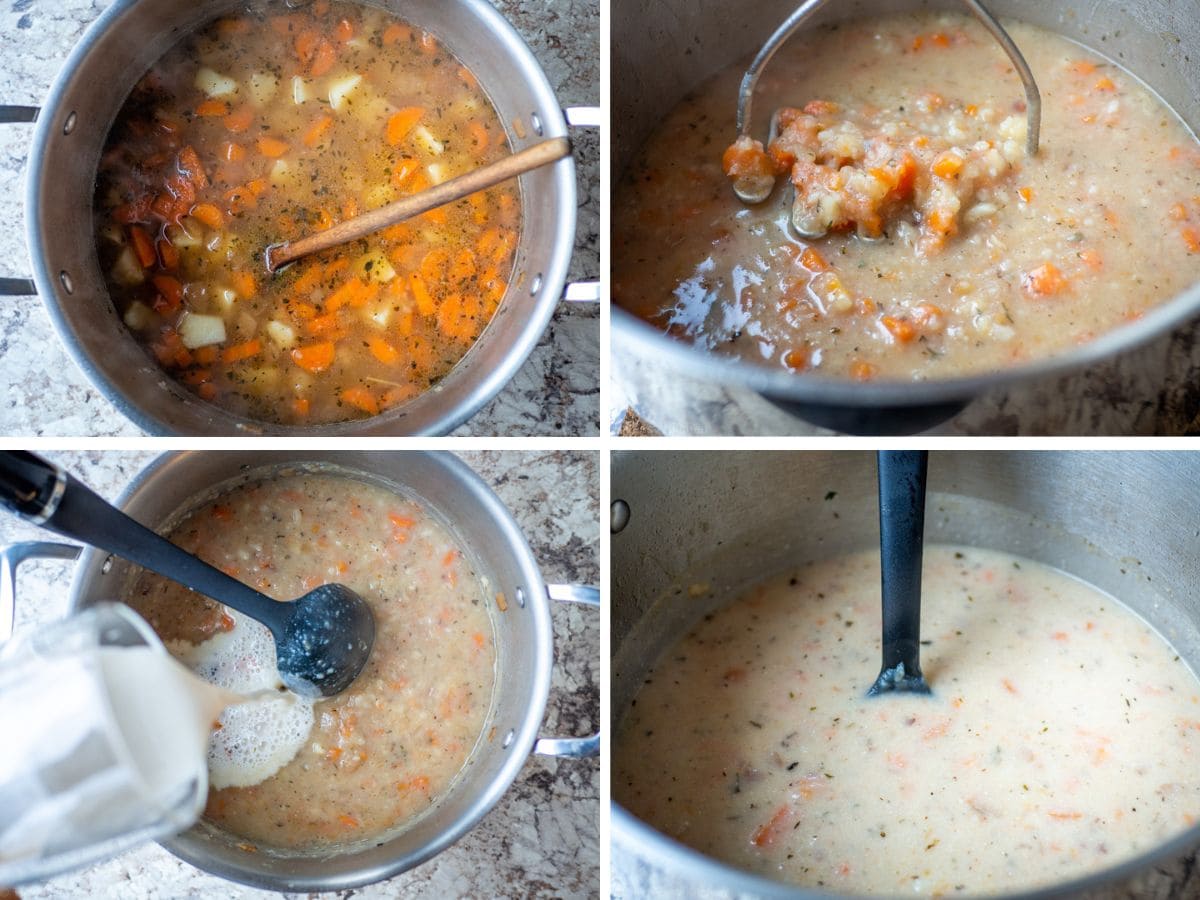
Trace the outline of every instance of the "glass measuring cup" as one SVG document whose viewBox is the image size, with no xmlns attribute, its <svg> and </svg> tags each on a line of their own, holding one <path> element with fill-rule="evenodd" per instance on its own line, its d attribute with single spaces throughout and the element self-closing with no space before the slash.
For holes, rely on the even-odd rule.
<svg viewBox="0 0 1200 900">
<path fill-rule="evenodd" d="M 0 885 L 14 885 L 47 877 L 116 854 L 136 844 L 183 831 L 200 816 L 207 792 L 206 742 L 218 711 L 191 687 L 148 624 L 128 607 L 106 602 L 10 642 L 0 650 L 0 800 Z"/>
</svg>

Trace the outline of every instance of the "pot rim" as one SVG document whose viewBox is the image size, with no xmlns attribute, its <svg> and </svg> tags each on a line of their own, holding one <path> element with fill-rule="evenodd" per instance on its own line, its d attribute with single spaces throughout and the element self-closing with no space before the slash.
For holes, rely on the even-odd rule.
<svg viewBox="0 0 1200 900">
<path fill-rule="evenodd" d="M 221 412 L 212 434 L 262 434 L 287 436 L 444 435 L 457 428 L 495 398 L 523 366 L 546 329 L 562 294 L 574 248 L 577 212 L 575 162 L 573 153 L 546 168 L 553 173 L 559 198 L 554 245 L 543 268 L 540 291 L 525 316 L 525 324 L 503 358 L 502 364 L 489 370 L 480 367 L 466 396 L 454 406 L 443 410 L 419 428 L 409 430 L 403 424 L 406 418 L 404 406 L 364 419 L 314 426 L 282 425 L 234 415 L 197 397 L 189 398 Z M 77 341 L 58 294 L 59 276 L 48 269 L 40 237 L 44 225 L 40 201 L 41 184 L 56 174 L 45 169 L 48 147 L 62 128 L 63 99 L 74 76 L 103 35 L 143 0 L 116 0 L 89 25 L 60 68 L 40 109 L 28 155 L 25 196 L 26 242 L 35 286 L 62 346 L 85 376 L 123 416 L 143 431 L 156 435 L 184 435 L 180 430 L 137 406 Z M 486 23 L 489 32 L 526 75 L 531 95 L 537 104 L 545 138 L 569 135 L 561 105 L 539 61 L 506 17 L 485 0 L 453 0 L 465 6 Z M 418 396 L 423 398 L 439 390 L 436 384 Z M 379 6 L 379 0 L 359 0 L 369 5 Z M 103 299 L 112 302 L 106 288 Z M 473 345 L 455 369 L 470 355 Z M 510 293 L 520 289 L 510 285 Z"/>
<path fill-rule="evenodd" d="M 532 688 L 521 723 L 508 747 L 513 748 L 485 790 L 473 799 L 465 814 L 456 819 L 433 840 L 415 852 L 347 874 L 288 875 L 277 878 L 213 858 L 188 837 L 193 828 L 158 843 L 172 854 L 207 873 L 252 887 L 277 891 L 302 892 L 352 889 L 388 879 L 423 864 L 459 840 L 484 818 L 507 792 L 533 752 L 548 701 L 553 657 L 553 638 L 548 595 L 540 568 L 516 520 L 494 491 L 467 464 L 446 450 L 404 450 L 389 452 L 389 457 L 419 457 L 432 461 L 444 471 L 446 479 L 467 490 L 504 534 L 510 552 L 515 552 L 531 611 L 536 655 L 531 676 Z M 132 478 L 114 503 L 121 510 L 163 480 L 175 477 L 176 469 L 189 466 L 189 459 L 218 452 L 234 462 L 229 477 L 305 462 L 329 462 L 352 473 L 373 474 L 352 464 L 327 458 L 330 453 L 344 453 L 338 450 L 238 451 L 167 451 L 154 458 Z M 84 547 L 74 568 L 68 602 L 68 612 L 76 611 L 86 584 L 85 573 L 111 555 L 93 547 Z M 261 463 L 246 469 L 238 468 L 236 461 L 250 455 Z M 255 854 L 244 854 L 252 863 Z M 204 493 L 204 486 L 191 496 Z"/>
<path fill-rule="evenodd" d="M 691 882 L 713 885 L 742 895 L 793 900 L 816 900 L 847 895 L 807 888 L 769 879 L 715 860 L 671 838 L 639 819 L 613 800 L 611 814 L 611 824 L 614 841 L 624 852 L 637 857 L 673 875 L 681 876 Z M 1034 889 L 1028 892 L 987 895 L 994 900 L 1049 900 L 1077 895 L 1085 891 L 1106 887 L 1150 869 L 1154 865 L 1200 846 L 1200 822 L 1168 841 L 1123 862 L 1067 882 Z"/>
</svg>

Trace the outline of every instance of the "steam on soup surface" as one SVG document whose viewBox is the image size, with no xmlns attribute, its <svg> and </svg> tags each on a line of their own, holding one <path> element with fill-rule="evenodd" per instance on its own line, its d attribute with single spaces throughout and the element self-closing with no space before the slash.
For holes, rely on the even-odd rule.
<svg viewBox="0 0 1200 900">
<path fill-rule="evenodd" d="M 505 294 L 517 243 L 520 214 L 516 185 L 499 185 L 350 245 L 299 261 L 273 277 L 266 274 L 262 255 L 267 245 L 309 234 L 494 161 L 510 152 L 503 125 L 471 71 L 428 32 L 367 6 L 321 0 L 293 11 L 279 3 L 257 5 L 214 23 L 168 52 L 138 83 L 115 122 L 101 162 L 96 197 L 99 258 L 112 296 L 129 329 L 168 373 L 202 399 L 263 422 L 314 425 L 370 416 L 419 396 L 449 372 L 478 338 Z"/>
<path fill-rule="evenodd" d="M 925 14 L 890 17 L 809 31 L 790 40 L 767 67 L 755 98 L 756 130 L 765 142 L 771 111 L 780 110 L 780 139 L 764 149 L 742 142 L 730 149 L 742 63 L 714 76 L 666 116 L 633 164 L 614 201 L 614 300 L 668 334 L 712 352 L 773 368 L 867 381 L 936 379 L 997 370 L 1064 352 L 1126 324 L 1200 280 L 1200 146 L 1171 110 L 1119 66 L 1050 32 L 1020 23 L 1007 24 L 1035 73 L 1043 98 L 1041 149 L 1033 159 L 1026 158 L 1024 93 L 1008 58 L 977 23 L 962 16 Z M 775 193 L 763 204 L 748 207 L 734 196 L 724 170 L 735 176 L 781 175 Z M 795 180 L 802 239 L 789 232 L 784 182 Z"/>
</svg>

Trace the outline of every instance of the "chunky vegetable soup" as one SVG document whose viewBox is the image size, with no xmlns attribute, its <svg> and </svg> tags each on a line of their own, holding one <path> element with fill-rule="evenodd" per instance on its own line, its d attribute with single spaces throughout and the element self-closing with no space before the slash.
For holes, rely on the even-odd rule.
<svg viewBox="0 0 1200 900">
<path fill-rule="evenodd" d="M 472 73 L 433 35 L 369 7 L 319 0 L 299 10 L 262 3 L 215 23 L 168 52 L 140 81 L 118 116 L 100 165 L 96 199 L 100 259 L 113 299 L 129 328 L 167 372 L 201 398 L 247 417 L 275 423 L 316 425 L 374 415 L 423 393 L 451 370 L 479 336 L 503 298 L 512 270 L 520 217 L 517 187 L 511 183 L 484 191 L 357 242 L 299 261 L 273 277 L 266 274 L 262 252 L 272 243 L 298 238 L 496 160 L 510 152 L 503 126 Z"/>
<path fill-rule="evenodd" d="M 731 146 L 741 64 L 719 73 L 667 115 L 635 161 L 614 203 L 614 300 L 666 333 L 712 352 L 766 367 L 859 380 L 920 380 L 999 370 L 1070 350 L 1139 317 L 1200 281 L 1200 146 L 1171 110 L 1119 66 L 1045 30 L 1017 22 L 1008 25 L 1037 77 L 1044 102 L 1040 153 L 1027 159 L 1024 92 L 1008 58 L 981 26 L 963 16 L 922 14 L 848 23 L 796 36 L 776 55 L 758 85 L 756 131 L 766 138 L 770 113 L 778 110 L 778 137 L 768 144 L 742 139 Z M 736 197 L 728 179 L 747 187 L 778 175 L 779 185 L 765 203 L 749 207 Z"/>
</svg>

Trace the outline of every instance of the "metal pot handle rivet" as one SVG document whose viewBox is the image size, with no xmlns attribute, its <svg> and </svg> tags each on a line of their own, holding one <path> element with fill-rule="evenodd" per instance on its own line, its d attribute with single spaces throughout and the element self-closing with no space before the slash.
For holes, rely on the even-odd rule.
<svg viewBox="0 0 1200 900">
<path fill-rule="evenodd" d="M 0 124 L 25 123 L 35 123 L 40 112 L 40 107 L 9 105 L 0 105 Z M 36 295 L 36 286 L 31 278 L 0 277 L 0 296 L 31 296 Z M 2 627 L 4 623 L 0 620 L 0 640 L 7 639 Z M 4 612 L 0 611 L 0 619 Z"/>
<path fill-rule="evenodd" d="M 17 596 L 17 571 L 20 564 L 28 560 L 51 559 L 76 560 L 82 550 L 81 546 L 50 542 L 33 542 L 13 543 L 0 550 L 0 645 L 11 637 L 14 625 Z"/>
<path fill-rule="evenodd" d="M 598 303 L 601 299 L 601 283 L 597 281 L 584 281 L 567 284 L 560 301 L 570 303 Z M 600 106 L 564 107 L 563 113 L 569 128 L 600 128 L 602 115 Z"/>
<path fill-rule="evenodd" d="M 578 738 L 539 738 L 534 747 L 534 754 L 568 758 L 583 758 L 599 755 L 601 731 L 598 731 L 590 736 Z M 596 587 L 580 585 L 552 584 L 547 586 L 547 593 L 550 599 L 560 602 L 578 603 L 600 609 L 600 591 Z"/>
</svg>

